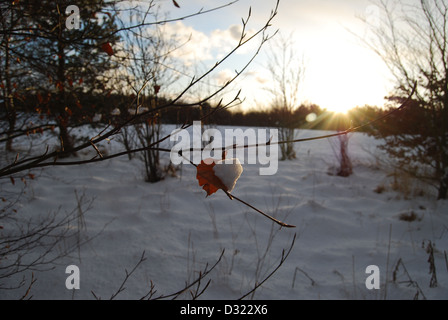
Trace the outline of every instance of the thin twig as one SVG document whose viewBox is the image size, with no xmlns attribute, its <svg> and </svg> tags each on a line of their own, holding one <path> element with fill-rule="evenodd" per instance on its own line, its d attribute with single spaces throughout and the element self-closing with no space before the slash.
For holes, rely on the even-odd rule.
<svg viewBox="0 0 448 320">
<path fill-rule="evenodd" d="M 31 290 L 32 285 L 38 280 L 34 278 L 34 273 L 32 273 L 31 276 L 31 280 L 29 285 L 25 293 L 20 299 L 20 300 L 24 300 L 29 294 Z M 29 297 L 27 298 L 30 299 L 33 297 L 31 296 Z"/>
<path fill-rule="evenodd" d="M 401 258 L 400 257 L 394 269 L 393 274 L 393 282 L 396 282 L 397 278 L 397 274 L 400 264 L 403 268 L 404 272 L 408 278 L 408 280 L 407 282 L 411 285 L 415 286 L 417 288 L 417 292 L 415 296 L 414 297 L 415 299 L 418 298 L 418 294 L 421 294 L 424 300 L 426 300 L 426 295 L 425 297 L 424 293 L 416 281 L 413 280 L 410 275 Z"/>
<path fill-rule="evenodd" d="M 311 282 L 311 284 L 313 287 L 316 283 L 315 280 L 310 277 L 305 271 L 298 267 L 296 267 L 295 270 L 292 283 L 292 289 L 294 288 L 296 276 L 297 271 L 299 271 L 303 273 Z"/>
<path fill-rule="evenodd" d="M 243 200 L 239 198 L 227 191 L 223 189 L 221 189 L 229 198 L 231 200 L 235 199 L 236 200 L 251 208 L 269 219 L 283 227 L 292 228 L 296 227 L 297 226 L 287 224 L 267 214 L 253 206 Z M 198 166 L 191 161 L 183 156 L 189 163 L 196 167 Z"/>
<path fill-rule="evenodd" d="M 241 300 L 245 298 L 254 292 L 270 278 L 282 265 L 284 262 L 288 257 L 291 252 L 295 242 L 296 238 L 296 234 L 294 234 L 294 236 L 290 246 L 287 252 L 285 254 L 285 249 L 282 250 L 282 255 L 279 263 L 275 269 L 270 273 L 260 282 L 255 284 L 254 288 L 238 299 Z"/>
<path fill-rule="evenodd" d="M 227 195 L 230 199 L 234 199 L 240 202 L 256 211 L 274 222 L 278 224 L 282 227 L 293 228 L 297 227 L 296 226 L 285 223 L 267 214 L 253 206 L 237 197 L 235 195 L 231 194 L 227 191 L 223 190 Z"/>
<path fill-rule="evenodd" d="M 128 280 L 130 276 L 134 273 L 141 263 L 142 263 L 147 259 L 143 256 L 145 255 L 145 251 L 144 250 L 138 262 L 137 263 L 129 273 L 126 269 L 125 272 L 126 274 L 124 279 L 118 290 L 113 294 L 111 295 L 110 300 L 112 300 L 120 293 L 125 290 L 125 287 L 124 286 Z M 92 293 L 96 299 L 97 298 L 95 294 L 92 291 Z"/>
<path fill-rule="evenodd" d="M 168 295 L 160 296 L 154 299 L 155 300 L 165 299 L 170 298 L 175 299 L 180 295 L 192 287 L 197 284 L 204 278 L 218 265 L 222 258 L 225 252 L 225 249 L 223 249 L 218 259 L 213 266 L 208 269 L 208 262 L 206 265 L 204 269 L 196 280 L 187 285 L 182 289 L 174 293 Z M 203 292 L 199 293 L 202 294 Z"/>
</svg>

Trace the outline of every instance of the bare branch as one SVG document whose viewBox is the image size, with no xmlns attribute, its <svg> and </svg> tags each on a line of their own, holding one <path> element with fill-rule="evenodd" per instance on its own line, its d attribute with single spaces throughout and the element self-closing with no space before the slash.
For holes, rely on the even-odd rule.
<svg viewBox="0 0 448 320">
<path fill-rule="evenodd" d="M 153 300 L 158 300 L 170 298 L 175 299 L 192 287 L 198 284 L 204 278 L 218 265 L 222 258 L 225 252 L 224 248 L 215 264 L 209 268 L 208 267 L 208 262 L 206 265 L 203 271 L 201 272 L 200 273 L 198 278 L 194 281 L 187 285 L 182 289 L 174 293 L 167 295 L 163 295 L 156 298 Z M 204 290 L 202 290 L 200 294 L 202 294 Z M 207 283 L 206 286 L 207 287 L 209 283 Z"/>
<path fill-rule="evenodd" d="M 255 284 L 254 288 L 238 299 L 242 300 L 254 292 L 261 286 L 281 267 L 288 257 L 291 252 L 295 242 L 296 238 L 296 234 L 294 234 L 294 236 L 290 246 L 288 250 L 286 252 L 283 248 L 279 264 L 277 266 L 274 270 L 270 273 L 260 282 Z"/>
</svg>

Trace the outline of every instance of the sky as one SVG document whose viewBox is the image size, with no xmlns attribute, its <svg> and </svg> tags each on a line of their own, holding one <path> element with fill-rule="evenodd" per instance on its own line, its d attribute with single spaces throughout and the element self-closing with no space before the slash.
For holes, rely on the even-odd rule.
<svg viewBox="0 0 448 320">
<path fill-rule="evenodd" d="M 375 21 L 380 10 L 367 0 L 280 0 L 277 16 L 273 20 L 268 34 L 272 34 L 277 30 L 291 41 L 298 59 L 304 62 L 305 74 L 300 84 L 299 101 L 303 103 L 314 103 L 328 110 L 344 112 L 349 109 L 357 106 L 370 105 L 383 106 L 385 102 L 384 97 L 391 93 L 393 86 L 393 79 L 382 60 L 360 40 L 369 32 L 360 17 Z M 241 0 L 219 10 L 168 24 L 164 26 L 167 32 L 189 41 L 174 53 L 180 59 L 187 70 L 193 70 L 197 74 L 213 65 L 237 44 L 242 28 L 242 19 L 246 19 L 251 7 L 251 15 L 245 30 L 250 34 L 265 24 L 276 4 L 275 0 Z M 259 108 L 268 106 L 272 98 L 266 89 L 272 87 L 272 78 L 267 69 L 268 57 L 267 52 L 272 49 L 273 41 L 268 41 L 242 76 L 227 92 L 229 97 L 234 95 L 236 91 L 241 89 L 241 97 L 245 97 L 244 108 Z M 260 40 L 256 40 L 244 46 L 228 59 L 213 75 L 213 79 L 207 80 L 206 90 L 212 90 L 232 77 L 250 58 L 257 48 Z M 161 10 L 169 10 L 169 18 L 175 18 L 229 3 L 229 1 L 176 0 L 180 8 L 175 7 L 172 1 L 165 0 Z"/>
</svg>

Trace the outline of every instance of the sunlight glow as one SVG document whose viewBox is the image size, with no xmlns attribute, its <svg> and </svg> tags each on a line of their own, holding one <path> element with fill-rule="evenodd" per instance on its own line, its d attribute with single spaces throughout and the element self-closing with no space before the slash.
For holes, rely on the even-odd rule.
<svg viewBox="0 0 448 320">
<path fill-rule="evenodd" d="M 382 106 L 384 103 L 384 98 L 387 94 L 385 79 L 386 68 L 382 61 L 370 51 L 350 43 L 325 43 L 313 54 L 312 59 L 307 67 L 306 77 L 303 92 L 307 100 L 320 106 L 330 111 L 346 113 L 349 110 L 357 106 L 371 105 Z"/>
</svg>

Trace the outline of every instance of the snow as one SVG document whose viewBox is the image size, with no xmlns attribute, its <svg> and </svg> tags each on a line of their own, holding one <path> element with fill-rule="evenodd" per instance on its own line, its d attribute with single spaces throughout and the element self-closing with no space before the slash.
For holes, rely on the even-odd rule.
<svg viewBox="0 0 448 320">
<path fill-rule="evenodd" d="M 259 165 L 242 163 L 244 170 L 231 193 L 270 215 L 298 227 L 282 228 L 243 204 L 231 199 L 220 191 L 208 197 L 198 184 L 194 165 L 183 164 L 176 177 L 168 176 L 161 182 L 153 184 L 144 182 L 142 161 L 136 158 L 129 160 L 125 156 L 88 165 L 51 167 L 31 171 L 36 178 L 27 180 L 26 188 L 19 178 L 13 185 L 4 179 L 0 189 L 2 196 L 22 190 L 26 192 L 14 206 L 19 217 L 38 219 L 52 213 L 58 216 L 75 211 L 83 223 L 69 226 L 78 232 L 81 239 L 91 238 L 73 253 L 37 270 L 29 270 L 14 277 L 0 280 L 2 285 L 14 285 L 25 276 L 25 284 L 17 290 L 0 290 L 0 299 L 18 299 L 24 294 L 33 274 L 36 281 L 31 287 L 32 299 L 108 299 L 118 290 L 126 275 L 138 262 L 143 253 L 146 258 L 129 278 L 115 299 L 140 299 L 154 286 L 155 296 L 174 293 L 196 279 L 200 273 L 214 265 L 224 250 L 223 258 L 201 282 L 201 289 L 211 280 L 200 299 L 237 299 L 244 295 L 279 265 L 283 250 L 287 252 L 296 236 L 290 254 L 277 271 L 247 299 L 359 299 L 448 299 L 448 201 L 435 201 L 430 188 L 417 185 L 414 193 L 404 194 L 392 186 L 392 170 L 380 162 L 385 156 L 376 148 L 379 142 L 361 133 L 355 133 L 350 138 L 349 151 L 354 167 L 353 174 L 347 178 L 330 174 L 337 161 L 328 139 L 318 140 L 296 144 L 297 159 L 279 162 L 278 172 L 271 176 L 259 176 Z M 65 272 L 68 265 L 76 265 L 80 271 L 80 290 L 68 290 L 65 285 L 68 276 Z M 365 283 L 368 276 L 365 269 L 371 265 L 379 266 L 380 289 L 367 289 Z M 437 287 L 430 287 L 431 278 L 428 248 L 429 243 L 433 245 Z M 100 147 L 110 153 L 120 148 L 116 138 Z M 298 137 L 316 136 L 327 132 L 302 130 Z M 13 227 L 7 221 L 3 221 L 0 236 Z M 96 153 L 93 149 L 77 157 L 87 159 Z M 418 218 L 407 221 L 399 218 L 412 213 Z M 188 299 L 192 296 L 187 291 L 179 299 Z M 85 128 L 80 134 L 96 135 Z M 60 248 L 56 247 L 52 253 L 56 254 Z M 164 153 L 164 162 L 170 156 Z M 164 129 L 170 133 L 173 127 Z M 15 148 L 21 148 L 18 140 Z"/>
<path fill-rule="evenodd" d="M 231 159 L 220 160 L 216 161 L 213 169 L 215 174 L 227 188 L 230 193 L 234 188 L 236 183 L 243 171 L 243 168 L 238 158 L 229 158 Z"/>
<path fill-rule="evenodd" d="M 120 115 L 121 111 L 117 108 L 114 108 L 111 113 L 111 115 L 117 116 Z"/>
</svg>

